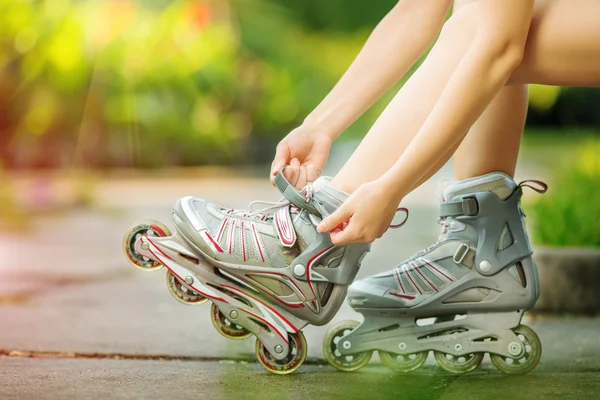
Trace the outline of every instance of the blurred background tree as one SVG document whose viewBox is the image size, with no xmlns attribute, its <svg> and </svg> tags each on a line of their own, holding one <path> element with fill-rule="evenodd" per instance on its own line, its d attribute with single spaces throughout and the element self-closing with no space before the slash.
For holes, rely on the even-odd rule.
<svg viewBox="0 0 600 400">
<path fill-rule="evenodd" d="M 360 49 L 372 29 L 397 0 L 330 0 L 174 0 L 0 0 L 0 159 L 6 168 L 15 169 L 79 167 L 84 168 L 124 167 L 153 168 L 172 165 L 243 164 L 270 162 L 271 151 L 278 140 L 303 119 L 335 83 Z M 529 126 L 568 130 L 600 126 L 600 92 L 589 89 L 532 86 Z M 345 137 L 361 137 L 393 95 L 393 90 L 351 128 Z"/>
</svg>

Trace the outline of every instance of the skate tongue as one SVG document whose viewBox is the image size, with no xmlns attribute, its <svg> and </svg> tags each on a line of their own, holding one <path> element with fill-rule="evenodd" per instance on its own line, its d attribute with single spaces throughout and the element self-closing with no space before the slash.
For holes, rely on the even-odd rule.
<svg viewBox="0 0 600 400">
<path fill-rule="evenodd" d="M 322 189 L 327 186 L 329 186 L 332 178 L 327 176 L 321 176 L 315 181 L 311 184 L 315 192 Z"/>
<path fill-rule="evenodd" d="M 499 199 L 503 200 L 510 196 L 517 187 L 516 183 L 508 176 L 505 173 L 495 172 L 484 175 L 460 181 L 454 182 L 445 187 L 443 191 L 443 198 L 445 202 L 452 201 L 458 196 L 468 194 L 485 191 L 490 191 L 496 195 Z"/>
<path fill-rule="evenodd" d="M 347 193 L 337 188 L 331 184 L 331 177 L 324 176 L 319 178 L 312 184 L 314 192 L 314 198 L 318 200 L 318 204 L 315 205 L 319 210 L 323 217 L 330 215 L 339 208 L 350 195 Z"/>
</svg>

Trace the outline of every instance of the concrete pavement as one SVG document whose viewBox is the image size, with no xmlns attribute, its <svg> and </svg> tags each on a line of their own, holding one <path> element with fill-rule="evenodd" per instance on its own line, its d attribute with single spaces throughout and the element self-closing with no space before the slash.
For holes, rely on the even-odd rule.
<svg viewBox="0 0 600 400">
<path fill-rule="evenodd" d="M 0 397 L 4 400 L 37 399 L 59 400 L 64 399 L 218 399 L 354 399 L 458 400 L 481 399 L 559 399 L 576 400 L 597 399 L 600 387 L 597 371 L 559 372 L 542 365 L 535 373 L 526 376 L 510 377 L 499 374 L 486 366 L 471 374 L 460 376 L 444 374 L 428 366 L 415 373 L 404 375 L 393 374 L 381 366 L 371 366 L 358 373 L 338 373 L 327 367 L 307 365 L 291 376 L 276 376 L 266 373 L 256 364 L 238 364 L 210 362 L 70 359 L 12 359 L 0 359 Z"/>
</svg>

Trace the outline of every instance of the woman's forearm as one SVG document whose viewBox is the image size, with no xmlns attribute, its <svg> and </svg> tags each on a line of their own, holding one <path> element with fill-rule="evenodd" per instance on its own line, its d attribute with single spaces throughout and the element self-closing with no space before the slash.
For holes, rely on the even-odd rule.
<svg viewBox="0 0 600 400">
<path fill-rule="evenodd" d="M 450 0 L 401 0 L 377 26 L 354 61 L 333 89 L 305 120 L 303 125 L 309 129 L 322 132 L 335 139 L 376 101 L 380 96 L 402 77 L 430 45 L 437 35 L 451 4 Z"/>
<path fill-rule="evenodd" d="M 382 178 L 389 186 L 397 200 L 401 200 L 427 172 L 447 151 L 458 143 L 481 114 L 496 94 L 506 82 L 520 61 L 531 15 L 532 3 L 527 0 L 518 5 L 519 13 L 507 13 L 507 17 L 522 20 L 517 22 L 510 40 L 489 39 L 495 35 L 479 34 L 474 41 L 451 77 L 435 106 L 423 125 L 397 162 Z M 483 0 L 482 5 L 486 2 L 502 6 L 501 0 Z M 499 18 L 495 16 L 489 19 L 497 24 Z M 522 0 L 507 0 L 516 2 Z M 518 14 L 518 18 L 512 17 Z"/>
</svg>

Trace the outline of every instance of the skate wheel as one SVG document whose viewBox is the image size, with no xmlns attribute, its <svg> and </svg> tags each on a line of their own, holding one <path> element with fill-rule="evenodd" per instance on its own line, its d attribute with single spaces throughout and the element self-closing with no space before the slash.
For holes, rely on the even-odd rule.
<svg viewBox="0 0 600 400">
<path fill-rule="evenodd" d="M 193 291 L 193 290 L 187 287 L 180 279 L 175 276 L 172 272 L 168 271 L 166 275 L 167 287 L 170 293 L 175 299 L 181 303 L 188 305 L 200 305 L 205 303 L 208 299 L 202 295 Z"/>
<path fill-rule="evenodd" d="M 329 364 L 340 371 L 349 372 L 355 371 L 360 369 L 367 365 L 372 356 L 372 351 L 363 352 L 349 355 L 342 355 L 338 348 L 338 345 L 341 338 L 355 329 L 360 323 L 356 321 L 348 320 L 337 324 L 328 330 L 323 340 L 323 352 Z"/>
<path fill-rule="evenodd" d="M 462 374 L 470 372 L 476 369 L 481 363 L 484 357 L 485 353 L 472 353 L 460 356 L 456 356 L 438 351 L 434 351 L 434 357 L 441 368 L 448 372 L 455 374 Z"/>
<path fill-rule="evenodd" d="M 520 358 L 505 357 L 497 354 L 490 354 L 491 360 L 497 369 L 507 374 L 525 374 L 534 369 L 539 362 L 542 352 L 542 348 L 540 339 L 532 329 L 524 325 L 520 325 L 512 330 L 516 335 L 524 347 L 524 352 Z"/>
<path fill-rule="evenodd" d="M 227 338 L 235 340 L 242 340 L 252 336 L 252 333 L 247 330 L 241 326 L 233 323 L 228 319 L 225 316 L 213 302 L 211 309 L 211 320 L 215 328 L 219 333 Z"/>
<path fill-rule="evenodd" d="M 307 353 L 307 343 L 305 337 L 301 331 L 289 334 L 288 336 L 290 340 L 289 345 L 289 352 L 287 357 L 281 360 L 276 360 L 260 341 L 257 338 L 255 351 L 259 362 L 270 372 L 281 375 L 289 374 L 297 370 L 302 364 L 305 361 Z"/>
<path fill-rule="evenodd" d="M 158 237 L 172 236 L 170 230 L 163 224 L 157 221 L 149 220 L 137 224 L 128 230 L 124 236 L 123 243 L 123 249 L 126 257 L 130 264 L 136 268 L 148 271 L 153 271 L 162 268 L 163 266 L 160 262 L 153 260 L 146 256 L 139 254 L 135 249 L 135 244 L 138 239 L 143 236 Z"/>
<path fill-rule="evenodd" d="M 388 352 L 379 350 L 378 353 L 383 364 L 388 368 L 396 372 L 406 373 L 411 372 L 421 367 L 425 363 L 428 356 L 428 351 L 419 352 L 405 355 Z"/>
</svg>

